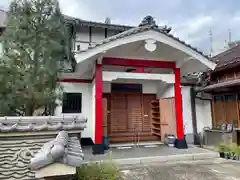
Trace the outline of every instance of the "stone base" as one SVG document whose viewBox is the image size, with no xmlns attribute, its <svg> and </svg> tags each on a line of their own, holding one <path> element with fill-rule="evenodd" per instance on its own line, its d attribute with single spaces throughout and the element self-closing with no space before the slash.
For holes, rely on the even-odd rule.
<svg viewBox="0 0 240 180">
<path fill-rule="evenodd" d="M 187 143 L 185 138 L 183 139 L 176 139 L 175 143 L 175 147 L 179 149 L 187 149 L 188 147 Z"/>
<path fill-rule="evenodd" d="M 64 179 L 69 178 L 76 174 L 76 168 L 68 165 L 66 165 L 59 163 L 56 163 L 49 165 L 40 169 L 36 170 L 35 174 L 35 178 L 40 179 L 42 178 L 52 180 Z"/>
<path fill-rule="evenodd" d="M 81 138 L 81 146 L 92 146 L 94 144 L 91 138 Z"/>
<path fill-rule="evenodd" d="M 93 155 L 104 154 L 104 144 L 94 144 L 92 147 L 92 153 Z"/>
</svg>

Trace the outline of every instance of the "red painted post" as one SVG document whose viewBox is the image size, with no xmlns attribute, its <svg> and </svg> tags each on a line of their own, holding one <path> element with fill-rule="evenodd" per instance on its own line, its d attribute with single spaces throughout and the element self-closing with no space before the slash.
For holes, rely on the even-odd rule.
<svg viewBox="0 0 240 180">
<path fill-rule="evenodd" d="M 177 137 L 178 141 L 184 140 L 184 131 L 183 120 L 182 103 L 182 95 L 181 91 L 180 74 L 180 68 L 174 68 L 175 80 L 174 88 L 175 92 L 175 103 L 176 119 L 176 125 Z"/>
<path fill-rule="evenodd" d="M 102 132 L 102 65 L 100 64 L 96 64 L 95 82 L 95 144 L 102 144 L 103 135 Z"/>
</svg>

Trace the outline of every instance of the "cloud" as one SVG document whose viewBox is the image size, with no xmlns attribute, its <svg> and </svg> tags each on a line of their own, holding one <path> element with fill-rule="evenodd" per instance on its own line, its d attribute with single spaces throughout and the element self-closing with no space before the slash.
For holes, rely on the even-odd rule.
<svg viewBox="0 0 240 180">
<path fill-rule="evenodd" d="M 138 25 L 144 16 L 148 15 L 152 15 L 156 20 L 159 25 L 167 25 L 172 27 L 172 33 L 181 39 L 195 46 L 206 53 L 209 53 L 210 47 L 210 42 L 209 31 L 212 30 L 213 48 L 216 52 L 222 49 L 226 43 L 225 43 L 228 38 L 229 30 L 230 28 L 232 40 L 236 40 L 240 39 L 240 25 L 239 27 L 240 19 L 240 1 L 238 0 L 223 1 L 215 0 L 202 0 L 200 1 L 186 0 L 140 0 L 76 0 L 59 0 L 61 8 L 63 13 L 72 16 L 88 20 L 99 21 L 103 22 L 106 17 L 110 17 L 112 22 L 117 24 Z M 0 7 L 6 7 L 10 0 L 0 0 Z"/>
</svg>

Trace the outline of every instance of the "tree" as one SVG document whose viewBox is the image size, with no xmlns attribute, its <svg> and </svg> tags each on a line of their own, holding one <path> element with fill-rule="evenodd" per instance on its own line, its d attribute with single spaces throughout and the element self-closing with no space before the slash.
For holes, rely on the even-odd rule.
<svg viewBox="0 0 240 180">
<path fill-rule="evenodd" d="M 45 113 L 52 114 L 56 104 L 56 99 L 58 98 L 61 91 L 61 87 L 57 82 L 60 74 L 64 68 L 64 63 L 69 63 L 68 44 L 66 36 L 66 30 L 64 24 L 64 19 L 60 11 L 59 5 L 57 0 L 13 0 L 11 3 L 8 14 L 6 31 L 2 35 L 3 49 L 3 55 L 0 61 L 0 112 L 4 115 L 25 115 L 29 116 L 33 115 L 34 111 L 40 108 L 45 108 Z"/>
</svg>

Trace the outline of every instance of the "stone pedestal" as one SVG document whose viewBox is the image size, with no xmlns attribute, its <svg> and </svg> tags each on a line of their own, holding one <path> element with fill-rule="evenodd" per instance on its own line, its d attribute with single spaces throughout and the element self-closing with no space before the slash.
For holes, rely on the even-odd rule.
<svg viewBox="0 0 240 180">
<path fill-rule="evenodd" d="M 73 179 L 72 178 L 76 173 L 76 168 L 71 166 L 66 165 L 58 163 L 55 163 L 40 169 L 35 172 L 35 177 L 40 179 L 43 178 L 47 180 L 58 180 L 62 179 L 67 180 Z"/>
</svg>

